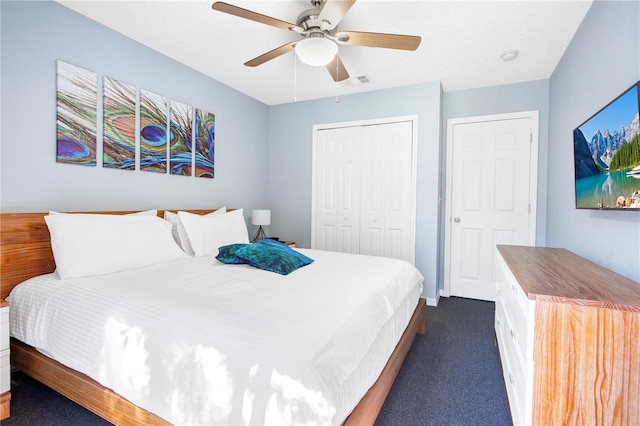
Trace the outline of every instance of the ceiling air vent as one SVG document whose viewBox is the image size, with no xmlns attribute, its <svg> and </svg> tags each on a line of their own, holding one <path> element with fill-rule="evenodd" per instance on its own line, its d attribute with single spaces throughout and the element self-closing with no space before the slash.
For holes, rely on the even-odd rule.
<svg viewBox="0 0 640 426">
<path fill-rule="evenodd" d="M 347 81 L 353 86 L 357 86 L 365 84 L 372 83 L 366 75 L 362 75 L 360 76 L 354 77 L 350 77 Z"/>
</svg>

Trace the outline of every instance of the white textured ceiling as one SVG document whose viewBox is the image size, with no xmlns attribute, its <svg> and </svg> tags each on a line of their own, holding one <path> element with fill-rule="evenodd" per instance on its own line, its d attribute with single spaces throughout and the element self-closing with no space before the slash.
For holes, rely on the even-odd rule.
<svg viewBox="0 0 640 426">
<path fill-rule="evenodd" d="M 56 0 L 72 9 L 268 105 L 328 97 L 440 80 L 445 92 L 549 78 L 591 5 L 592 0 L 552 1 L 455 1 L 358 0 L 339 24 L 338 30 L 363 31 L 417 35 L 422 37 L 422 43 L 416 51 L 408 51 L 340 45 L 339 55 L 352 78 L 339 83 L 334 82 L 324 67 L 309 67 L 295 60 L 295 54 L 291 52 L 254 68 L 243 66 L 244 62 L 291 41 L 301 39 L 297 34 L 212 10 L 213 0 L 135 1 L 100 1 Z M 226 0 L 227 3 L 293 23 L 301 12 L 311 7 L 310 2 L 298 0 L 279 1 L 265 0 L 260 1 Z M 502 62 L 500 52 L 515 48 L 521 53 L 514 62 Z M 366 76 L 371 83 L 361 84 L 354 82 L 358 76 Z"/>
</svg>

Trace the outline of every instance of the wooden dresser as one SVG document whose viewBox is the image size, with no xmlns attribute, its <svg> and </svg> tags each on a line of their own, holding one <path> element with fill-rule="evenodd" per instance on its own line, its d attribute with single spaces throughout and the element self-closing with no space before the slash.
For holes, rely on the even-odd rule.
<svg viewBox="0 0 640 426">
<path fill-rule="evenodd" d="M 498 245 L 497 290 L 495 328 L 512 420 L 515 425 L 640 425 L 640 284 L 593 263 L 564 249 Z"/>
</svg>

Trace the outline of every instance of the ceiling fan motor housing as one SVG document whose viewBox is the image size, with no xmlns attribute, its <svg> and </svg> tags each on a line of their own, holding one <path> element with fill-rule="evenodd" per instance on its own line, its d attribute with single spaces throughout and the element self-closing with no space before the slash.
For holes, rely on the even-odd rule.
<svg viewBox="0 0 640 426">
<path fill-rule="evenodd" d="M 322 22 L 318 18 L 321 11 L 320 9 L 315 8 L 313 9 L 309 9 L 301 13 L 298 17 L 296 22 L 299 27 L 303 28 L 305 32 L 314 30 L 321 31 Z"/>
</svg>

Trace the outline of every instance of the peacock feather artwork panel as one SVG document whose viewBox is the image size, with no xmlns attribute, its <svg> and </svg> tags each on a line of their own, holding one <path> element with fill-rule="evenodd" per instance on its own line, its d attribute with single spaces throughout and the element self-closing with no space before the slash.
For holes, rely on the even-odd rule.
<svg viewBox="0 0 640 426">
<path fill-rule="evenodd" d="M 161 173 L 167 173 L 167 168 L 168 102 L 166 97 L 141 89 L 140 94 L 140 170 Z"/>
<path fill-rule="evenodd" d="M 87 70 L 58 60 L 56 61 L 57 77 L 56 95 L 57 99 L 56 108 L 57 117 L 56 134 L 56 162 L 96 167 L 97 99 L 97 74 Z"/>
<path fill-rule="evenodd" d="M 172 100 L 170 110 L 169 151 L 170 155 L 169 160 L 170 174 L 189 176 L 193 176 L 192 169 L 192 149 L 193 145 L 192 140 L 192 132 L 193 128 L 192 119 L 193 107 L 180 102 Z"/>
<path fill-rule="evenodd" d="M 127 170 L 135 170 L 136 161 L 136 88 L 120 81 L 104 76 L 103 84 L 103 167 Z"/>
<path fill-rule="evenodd" d="M 195 140 L 196 144 L 195 157 L 195 176 L 199 177 L 214 178 L 214 153 L 215 131 L 215 115 L 201 109 L 195 109 Z"/>
<path fill-rule="evenodd" d="M 56 64 L 57 128 L 57 162 L 93 166 L 97 166 L 97 152 L 102 148 L 102 166 L 106 168 L 147 171 L 165 174 L 214 178 L 215 114 L 191 106 L 156 93 L 142 89 L 138 92 L 136 87 L 106 76 L 102 76 L 103 109 L 98 112 L 98 74 L 58 60 Z M 101 148 L 97 139 L 97 122 L 101 118 L 103 126 Z"/>
</svg>

